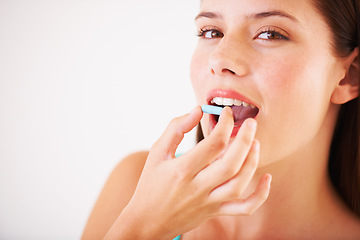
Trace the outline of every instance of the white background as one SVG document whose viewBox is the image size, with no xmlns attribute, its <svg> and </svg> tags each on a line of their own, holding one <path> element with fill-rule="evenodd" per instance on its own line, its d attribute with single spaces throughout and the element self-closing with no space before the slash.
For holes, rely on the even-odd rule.
<svg viewBox="0 0 360 240">
<path fill-rule="evenodd" d="M 132 152 L 149 148 L 162 132 L 170 120 L 191 110 L 196 105 L 189 78 L 189 63 L 196 43 L 194 19 L 199 7 L 199 0 L 5 0 L 0 0 L 0 239 L 79 239 L 90 211 L 109 173 L 121 158 Z M 180 151 L 186 151 L 193 143 L 193 132 L 186 139 Z"/>
</svg>

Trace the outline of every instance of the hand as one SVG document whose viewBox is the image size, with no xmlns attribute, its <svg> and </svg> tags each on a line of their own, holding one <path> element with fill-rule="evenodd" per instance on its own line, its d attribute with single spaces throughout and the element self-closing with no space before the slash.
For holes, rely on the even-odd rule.
<svg viewBox="0 0 360 240">
<path fill-rule="evenodd" d="M 244 122 L 237 135 L 231 142 L 230 138 L 234 125 L 231 107 L 224 108 L 216 126 L 209 136 L 198 144 L 189 152 L 175 159 L 175 151 L 186 133 L 193 129 L 199 122 L 202 117 L 201 108 L 197 107 L 190 113 L 173 120 L 159 139 L 152 147 L 136 190 L 131 200 L 120 216 L 125 219 L 130 229 L 136 230 L 141 238 L 148 237 L 152 239 L 171 239 L 177 235 L 184 233 L 198 226 L 211 218 L 222 215 L 248 215 L 253 213 L 267 198 L 270 188 L 271 175 L 266 174 L 261 178 L 254 193 L 245 199 L 240 198 L 248 185 L 257 167 L 259 156 L 259 142 L 254 139 L 256 130 L 256 120 L 248 119 Z"/>
</svg>

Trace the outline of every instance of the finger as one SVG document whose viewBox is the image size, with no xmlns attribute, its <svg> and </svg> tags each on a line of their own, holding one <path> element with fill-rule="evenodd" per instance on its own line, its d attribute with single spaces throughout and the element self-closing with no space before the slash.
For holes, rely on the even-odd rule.
<svg viewBox="0 0 360 240">
<path fill-rule="evenodd" d="M 217 201 L 227 201 L 240 198 L 247 187 L 255 172 L 257 168 L 259 160 L 259 156 L 260 148 L 258 140 L 254 140 L 253 144 L 247 157 L 239 172 L 231 179 L 223 184 L 217 187 L 210 193 L 210 197 Z"/>
<path fill-rule="evenodd" d="M 239 172 L 242 165 L 248 155 L 253 142 L 256 130 L 256 121 L 253 119 L 247 119 L 243 124 L 234 140 L 222 158 L 216 161 L 204 169 L 197 177 L 200 184 L 206 182 L 209 187 L 212 187 L 211 190 L 220 185 L 224 183 L 232 178 Z"/>
<path fill-rule="evenodd" d="M 267 199 L 269 195 L 270 190 L 271 178 L 272 178 L 270 174 L 265 174 L 260 180 L 254 193 L 245 199 L 236 200 L 228 202 L 223 203 L 220 207 L 218 213 L 220 215 L 236 216 L 241 215 L 252 215 Z"/>
<path fill-rule="evenodd" d="M 169 156 L 173 157 L 175 156 L 175 152 L 178 146 L 184 137 L 184 135 L 193 129 L 200 121 L 202 117 L 202 112 L 200 106 L 198 106 L 189 113 L 180 117 L 173 119 L 169 124 L 159 139 L 155 142 L 151 148 L 150 154 L 154 155 L 158 155 L 156 159 L 162 159 Z"/>
<path fill-rule="evenodd" d="M 257 123 L 255 119 L 250 118 L 245 120 L 237 135 L 228 150 L 224 156 L 223 160 L 230 163 L 234 160 L 236 164 L 236 159 L 237 157 L 240 161 L 237 165 L 241 166 L 243 162 L 246 158 L 253 144 L 257 127 Z"/>
<path fill-rule="evenodd" d="M 212 163 L 218 156 L 226 147 L 230 139 L 231 134 L 234 126 L 234 122 L 231 108 L 225 107 L 222 111 L 218 122 L 214 129 L 208 137 L 203 140 L 194 148 L 185 155 L 183 156 L 190 160 L 188 161 L 182 161 L 182 164 L 186 167 L 191 168 L 194 176 L 200 171 L 205 168 L 208 164 Z"/>
</svg>

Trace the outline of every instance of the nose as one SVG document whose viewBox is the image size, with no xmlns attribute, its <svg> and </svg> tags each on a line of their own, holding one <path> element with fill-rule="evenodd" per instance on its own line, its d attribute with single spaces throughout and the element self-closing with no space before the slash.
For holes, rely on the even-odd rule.
<svg viewBox="0 0 360 240">
<path fill-rule="evenodd" d="M 247 50 L 245 45 L 239 41 L 234 39 L 229 39 L 225 38 L 222 38 L 209 58 L 209 65 L 212 74 L 220 75 L 224 75 L 229 74 L 239 76 L 243 76 L 247 74 L 249 70 L 247 57 Z"/>
</svg>

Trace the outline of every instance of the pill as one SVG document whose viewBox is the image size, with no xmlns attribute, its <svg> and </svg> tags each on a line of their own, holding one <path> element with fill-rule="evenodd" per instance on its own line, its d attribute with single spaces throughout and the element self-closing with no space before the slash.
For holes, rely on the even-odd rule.
<svg viewBox="0 0 360 240">
<path fill-rule="evenodd" d="M 216 115 L 220 115 L 222 110 L 223 110 L 223 108 L 218 106 L 206 105 L 202 105 L 201 108 L 204 113 L 206 113 Z"/>
</svg>

